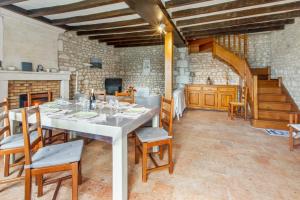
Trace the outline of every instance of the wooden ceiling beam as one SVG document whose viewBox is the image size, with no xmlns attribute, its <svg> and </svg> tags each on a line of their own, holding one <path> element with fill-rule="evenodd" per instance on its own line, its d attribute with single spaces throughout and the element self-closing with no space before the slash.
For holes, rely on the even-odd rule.
<svg viewBox="0 0 300 200">
<path fill-rule="evenodd" d="M 138 36 L 134 37 L 120 38 L 102 38 L 97 41 L 102 42 L 111 42 L 118 41 L 122 42 L 127 41 L 135 41 L 144 40 L 148 40 L 163 39 L 163 37 L 159 35 L 155 36 Z"/>
<path fill-rule="evenodd" d="M 300 17 L 300 10 L 298 10 L 296 11 L 287 12 L 285 13 L 275 14 L 263 16 L 254 17 L 241 19 L 237 19 L 228 21 L 213 23 L 201 25 L 192 26 L 188 27 L 181 28 L 182 33 L 183 32 L 196 31 L 200 31 L 210 29 L 215 29 L 219 28 L 230 27 L 248 24 L 253 24 L 263 22 L 274 21 L 284 19 L 288 19 L 298 17 Z"/>
<path fill-rule="evenodd" d="M 92 8 L 116 3 L 123 2 L 123 0 L 100 0 L 102 1 L 96 0 L 84 0 L 86 1 L 82 1 L 74 3 L 63 5 L 56 6 L 43 8 L 28 10 L 30 11 L 30 15 L 31 17 L 35 17 L 49 15 L 58 14 L 62 13 L 75 11 Z"/>
<path fill-rule="evenodd" d="M 194 35 L 186 38 L 188 41 L 191 40 L 199 39 L 204 38 L 218 36 L 222 35 L 239 34 L 253 33 L 262 32 L 275 31 L 280 30 L 284 30 L 284 25 L 280 25 L 278 26 L 268 27 L 253 29 L 244 30 L 234 31 L 219 32 L 208 34 L 204 34 Z"/>
<path fill-rule="evenodd" d="M 149 42 L 157 43 L 161 43 L 159 42 L 163 43 L 165 41 L 162 39 L 155 39 L 149 40 L 150 39 L 146 40 L 140 40 L 124 41 L 117 41 L 107 42 L 107 45 L 117 45 L 126 44 L 130 44 L 135 43 L 133 44 L 142 43 L 151 43 Z"/>
<path fill-rule="evenodd" d="M 186 37 L 202 34 L 212 34 L 216 32 L 226 32 L 235 31 L 252 29 L 263 28 L 271 27 L 276 26 L 284 25 L 288 24 L 292 24 L 296 21 L 293 19 L 287 19 L 285 20 L 280 20 L 268 22 L 263 23 L 249 24 L 238 26 L 221 28 L 204 30 L 202 31 L 197 31 L 185 32 L 182 34 Z"/>
<path fill-rule="evenodd" d="M 26 0 L 1 0 L 0 3 L 0 7 L 13 4 L 16 3 L 23 2 L 24 1 L 28 1 Z"/>
<path fill-rule="evenodd" d="M 107 29 L 99 30 L 83 31 L 79 31 L 78 30 L 77 35 L 89 35 L 102 34 L 119 33 L 133 32 L 136 31 L 153 30 L 154 32 L 155 28 L 150 25 L 140 25 L 142 26 L 125 27 L 121 28 Z"/>
<path fill-rule="evenodd" d="M 65 24 L 82 22 L 96 20 L 104 19 L 108 18 L 124 16 L 134 14 L 136 13 L 129 8 L 125 8 L 125 9 L 116 10 L 105 12 L 88 15 L 72 17 L 68 18 L 53 20 L 52 19 L 52 24 L 54 25 L 58 25 Z"/>
<path fill-rule="evenodd" d="M 83 30 L 90 30 L 101 29 L 114 28 L 126 26 L 132 25 L 136 25 L 145 23 L 145 22 L 142 18 L 138 18 L 138 19 L 127 20 L 123 21 L 112 22 L 96 24 L 87 25 L 71 26 L 70 25 L 70 30 L 78 31 Z"/>
<path fill-rule="evenodd" d="M 126 38 L 140 36 L 156 36 L 160 34 L 155 31 L 145 31 L 143 32 L 136 32 L 121 34 L 113 34 L 101 35 L 97 35 L 89 36 L 89 39 L 93 40 L 109 38 Z"/>
<path fill-rule="evenodd" d="M 251 6 L 259 5 L 276 2 L 282 0 L 237 0 L 235 1 L 224 3 L 208 6 L 196 8 L 188 9 L 184 10 L 176 11 L 172 13 L 172 18 L 179 18 L 191 16 L 196 15 L 204 14 L 222 11 L 226 10 L 235 9 Z"/>
<path fill-rule="evenodd" d="M 163 43 L 159 42 L 150 43 L 152 42 L 148 43 L 139 43 L 133 44 L 135 43 L 129 44 L 124 44 L 116 45 L 113 47 L 118 48 L 134 47 L 138 47 L 149 46 L 153 46 L 162 45 L 165 43 L 161 42 Z"/>
<path fill-rule="evenodd" d="M 178 20 L 176 23 L 177 26 L 184 26 L 188 25 L 197 24 L 208 22 L 211 22 L 221 20 L 244 17 L 261 14 L 265 14 L 275 12 L 287 11 L 300 9 L 300 1 L 296 2 L 285 4 L 278 5 L 267 7 L 256 8 L 247 10 L 233 12 L 222 14 L 215 15 L 189 19 L 185 20 Z"/>
<path fill-rule="evenodd" d="M 157 27 L 162 23 L 166 25 L 166 31 L 171 32 L 171 30 L 174 34 L 174 44 L 178 47 L 185 46 L 185 41 L 181 34 L 178 30 L 176 26 L 175 26 L 168 13 L 161 1 L 162 0 L 124 0 L 132 10 L 136 11 L 137 15 L 138 14 L 147 22 L 154 27 Z"/>
<path fill-rule="evenodd" d="M 194 4 L 196 3 L 200 3 L 209 1 L 211 0 L 169 0 L 171 1 L 167 1 L 165 4 L 165 5 L 167 9 L 177 7 L 188 5 Z"/>
</svg>

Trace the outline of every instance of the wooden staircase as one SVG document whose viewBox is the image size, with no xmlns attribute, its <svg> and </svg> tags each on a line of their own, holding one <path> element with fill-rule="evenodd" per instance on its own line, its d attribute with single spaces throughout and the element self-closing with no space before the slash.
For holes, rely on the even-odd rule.
<svg viewBox="0 0 300 200">
<path fill-rule="evenodd" d="M 250 67 L 247 61 L 248 47 L 248 37 L 245 35 L 230 35 L 228 36 L 222 36 L 214 39 L 212 48 L 214 57 L 226 62 L 239 76 L 243 78 L 245 84 L 249 89 L 249 104 L 251 111 L 251 123 L 254 127 L 261 128 L 288 130 L 287 124 L 289 123 L 289 113 L 299 111 L 297 106 L 284 86 L 280 78 L 276 79 L 270 79 L 271 76 L 270 67 L 262 68 L 250 68 Z"/>
</svg>

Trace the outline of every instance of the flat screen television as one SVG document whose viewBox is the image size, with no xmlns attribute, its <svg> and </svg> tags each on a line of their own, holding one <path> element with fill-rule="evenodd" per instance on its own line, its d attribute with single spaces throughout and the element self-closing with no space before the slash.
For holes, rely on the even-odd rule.
<svg viewBox="0 0 300 200">
<path fill-rule="evenodd" d="M 122 90 L 122 79 L 120 78 L 106 78 L 105 81 L 105 86 L 106 94 L 111 95 L 115 95 L 115 93 L 116 91 L 121 92 Z"/>
</svg>

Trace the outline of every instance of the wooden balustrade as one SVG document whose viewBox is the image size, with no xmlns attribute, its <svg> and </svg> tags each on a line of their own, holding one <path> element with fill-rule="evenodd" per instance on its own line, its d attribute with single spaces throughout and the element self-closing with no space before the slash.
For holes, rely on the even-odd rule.
<svg viewBox="0 0 300 200">
<path fill-rule="evenodd" d="M 241 35 L 231 35 L 217 36 L 214 41 L 218 45 L 223 48 L 214 47 L 213 52 L 218 54 L 222 48 L 228 50 L 235 55 L 230 56 L 228 51 L 227 53 L 223 52 L 223 56 L 222 57 L 234 67 L 241 77 L 243 77 L 245 86 L 249 88 L 249 103 L 251 106 L 252 113 L 254 118 L 257 119 L 258 117 L 258 83 L 257 76 L 254 76 L 251 71 L 250 66 L 247 60 L 248 56 L 248 35 L 245 34 Z"/>
</svg>

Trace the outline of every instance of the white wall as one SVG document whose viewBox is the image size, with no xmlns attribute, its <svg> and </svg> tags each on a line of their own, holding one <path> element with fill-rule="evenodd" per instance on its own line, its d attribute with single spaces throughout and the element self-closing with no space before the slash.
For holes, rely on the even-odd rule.
<svg viewBox="0 0 300 200">
<path fill-rule="evenodd" d="M 58 35 L 64 31 L 63 29 L 57 28 L 38 21 L 23 16 L 9 11 L 4 9 L 0 9 L 1 22 L 0 25 L 2 24 L 3 26 L 0 30 L 0 38 L 3 33 L 3 37 L 2 52 L 0 49 L 0 55 L 3 51 L 3 67 L 11 66 L 15 66 L 20 69 L 21 67 L 21 62 L 33 62 L 34 69 L 38 64 L 42 64 L 46 68 L 58 68 Z M 0 46 L 1 44 L 1 38 L 0 40 Z"/>
</svg>

